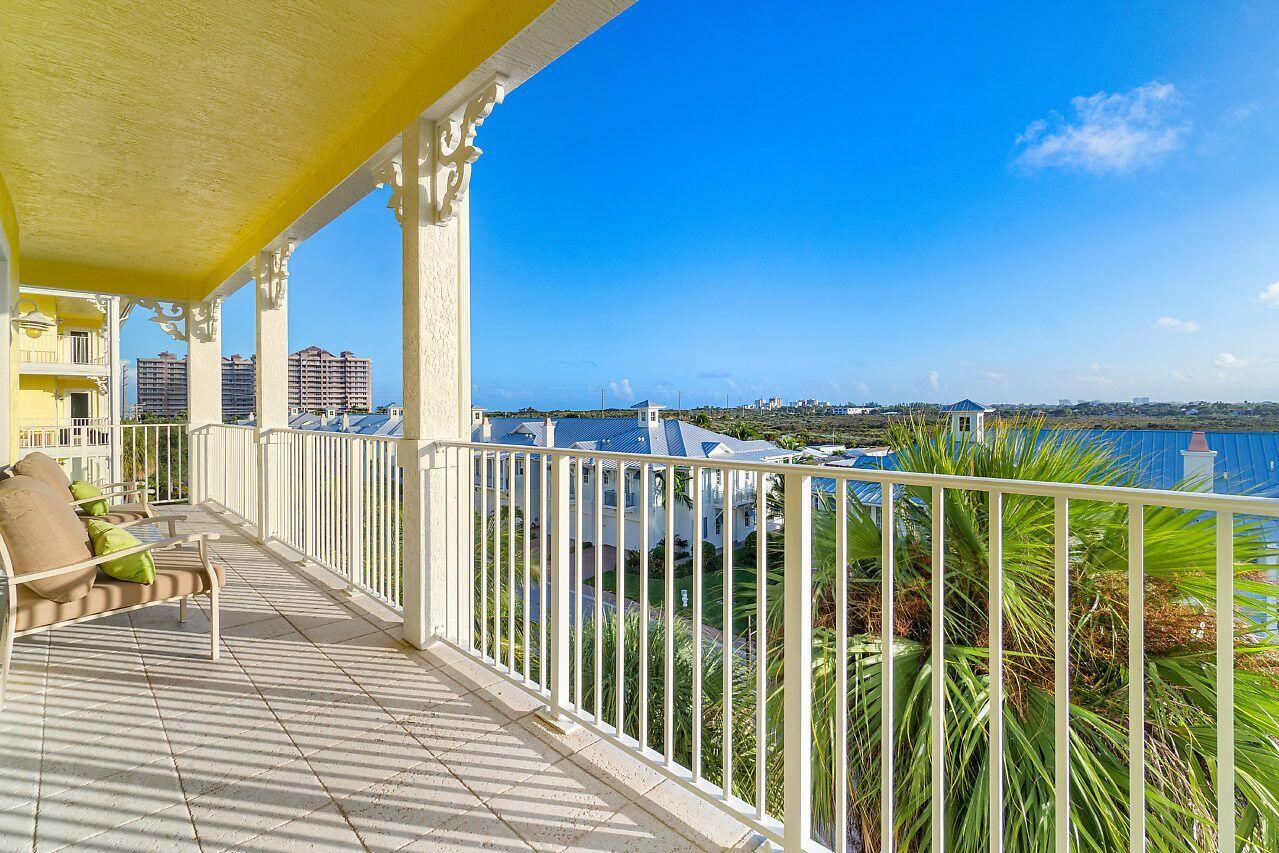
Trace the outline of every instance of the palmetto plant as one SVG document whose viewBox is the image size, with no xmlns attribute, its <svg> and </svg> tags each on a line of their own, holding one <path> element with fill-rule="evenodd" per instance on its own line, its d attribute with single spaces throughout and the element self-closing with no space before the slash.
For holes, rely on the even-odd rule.
<svg viewBox="0 0 1279 853">
<path fill-rule="evenodd" d="M 833 843 L 837 785 L 847 785 L 850 849 L 921 851 L 931 847 L 931 654 L 932 490 L 898 486 L 894 576 L 894 835 L 891 847 L 879 836 L 882 631 L 880 617 L 882 535 L 879 508 L 848 497 L 847 565 L 837 565 L 835 543 L 839 523 L 833 501 L 820 499 L 813 513 L 813 809 L 815 834 Z M 1144 512 L 1146 747 L 1147 846 L 1154 851 L 1216 849 L 1215 601 L 1215 517 L 1191 511 L 1149 508 Z M 1128 845 L 1128 508 L 1118 504 L 1075 500 L 1070 503 L 1071 849 L 1110 853 Z M 1005 757 L 1005 850 L 1053 850 L 1054 815 L 1053 632 L 1054 506 L 1048 498 L 1008 495 L 1003 498 Z M 949 488 L 945 494 L 945 745 L 947 851 L 988 851 L 988 495 Z M 1242 518 L 1234 529 L 1237 632 L 1235 687 L 1238 838 L 1244 850 L 1279 851 L 1279 642 L 1267 628 L 1277 617 L 1279 590 L 1258 573 L 1267 546 L 1258 523 Z M 919 422 L 899 425 L 893 435 L 897 470 L 983 477 L 1122 486 L 1135 484 L 1133 464 L 1080 434 L 1047 430 L 1036 420 L 990 428 L 980 444 Z M 674 758 L 691 767 L 693 715 L 702 719 L 702 774 L 714 784 L 722 780 L 723 653 L 715 640 L 703 638 L 702 706 L 692 708 L 692 627 L 675 617 L 672 725 Z M 766 690 L 765 793 L 768 812 L 780 816 L 783 771 L 784 595 L 781 561 L 784 534 L 769 534 Z M 740 649 L 733 660 L 734 793 L 754 802 L 756 747 L 754 662 Z M 842 570 L 848 574 L 848 778 L 836 780 L 836 576 Z M 664 630 L 657 612 L 648 631 L 649 746 L 662 750 Z M 627 612 L 624 645 L 625 732 L 638 736 L 638 614 Z M 616 613 L 606 611 L 601 637 L 603 721 L 614 722 Z M 594 708 L 594 623 L 583 624 L 584 706 Z M 739 580 L 735 598 L 742 619 L 754 615 L 756 583 Z M 770 494 L 770 514 L 781 512 L 782 495 Z"/>
<path fill-rule="evenodd" d="M 1202 513 L 1151 508 L 1144 515 L 1147 840 L 1151 849 L 1177 851 L 1215 848 L 1215 676 L 1213 623 L 1215 519 Z M 1124 850 L 1128 836 L 1127 738 L 1127 507 L 1075 500 L 1070 505 L 1071 813 L 1075 850 Z M 1006 766 L 1005 849 L 1032 851 L 1053 849 L 1053 504 L 1046 497 L 1005 496 L 1003 530 Z M 988 504 L 986 494 L 947 489 L 944 508 L 945 544 L 946 825 L 948 850 L 988 850 Z M 930 846 L 930 738 L 931 490 L 898 487 L 894 574 L 897 591 L 893 624 L 896 850 L 923 850 Z M 1236 704 L 1239 834 L 1253 850 L 1279 850 L 1279 685 L 1273 669 L 1279 644 L 1263 629 L 1279 590 L 1255 574 L 1265 546 L 1258 525 L 1245 519 L 1235 526 L 1236 607 L 1244 643 L 1237 648 Z M 850 637 L 848 695 L 850 836 L 869 850 L 890 848 L 879 836 L 880 668 L 883 650 L 880 620 L 881 532 L 878 510 L 850 497 L 847 523 Z M 1133 485 L 1133 467 L 1105 447 L 1074 433 L 1048 431 L 1036 420 L 989 430 L 980 443 L 916 422 L 896 427 L 898 470 L 1057 482 Z M 836 516 L 831 501 L 822 501 L 813 518 L 815 823 L 829 836 L 834 821 L 835 642 Z M 770 573 L 771 630 L 780 636 L 783 609 L 781 577 Z M 782 660 L 776 657 L 770 681 L 782 682 Z M 774 726 L 781 728 L 780 708 L 769 707 Z"/>
</svg>

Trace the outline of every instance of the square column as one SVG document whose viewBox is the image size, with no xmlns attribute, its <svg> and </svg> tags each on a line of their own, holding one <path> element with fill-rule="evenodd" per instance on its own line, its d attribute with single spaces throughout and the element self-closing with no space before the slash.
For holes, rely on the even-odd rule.
<svg viewBox="0 0 1279 853">
<path fill-rule="evenodd" d="M 123 421 L 123 406 L 125 390 L 122 374 L 122 366 L 120 340 L 120 297 L 109 297 L 106 301 L 106 335 L 108 350 L 108 374 L 107 381 L 108 395 L 109 453 L 109 480 L 114 482 L 123 480 L 122 456 L 123 430 L 119 426 Z"/>
<path fill-rule="evenodd" d="M 429 162 L 432 123 L 418 120 L 403 132 L 403 199 L 405 214 L 402 231 L 403 293 L 403 437 L 399 460 L 403 471 L 404 547 L 404 638 L 415 647 L 423 648 L 444 625 L 447 566 L 446 525 L 445 453 L 432 451 L 434 440 L 465 438 L 469 429 L 469 265 L 467 258 L 465 201 L 461 202 L 461 214 L 444 223 L 436 223 L 432 214 Z"/>
<path fill-rule="evenodd" d="M 190 503 L 196 505 L 210 498 L 216 487 L 211 478 L 221 475 L 222 466 L 214 463 L 210 425 L 222 423 L 222 369 L 220 298 L 206 301 L 188 303 L 188 433 L 191 482 Z"/>
<path fill-rule="evenodd" d="M 403 480 L 404 552 L 403 556 L 404 638 L 419 649 L 445 630 L 446 594 L 450 573 L 457 573 L 456 589 L 467 588 L 460 575 L 470 566 L 449 565 L 449 535 L 459 536 L 470 526 L 461 523 L 463 504 L 460 495 L 454 495 L 455 506 L 448 508 L 448 483 L 462 484 L 456 462 L 470 455 L 444 453 L 435 442 L 470 438 L 470 405 L 469 211 L 467 197 L 471 168 L 482 152 L 474 143 L 477 130 L 504 95 L 505 79 L 497 75 L 440 120 L 416 119 L 402 132 L 400 162 L 388 164 L 387 180 L 393 187 L 391 205 L 402 222 L 404 432 L 399 457 Z M 459 530 L 450 531 L 446 522 L 450 514 L 458 516 Z M 459 636 L 469 636 L 469 627 L 459 626 Z M 459 488 L 469 495 L 469 483 Z"/>
<path fill-rule="evenodd" d="M 260 252 L 255 261 L 256 325 L 255 402 L 256 418 L 255 434 L 259 451 L 258 480 L 258 539 L 264 544 L 270 538 L 274 508 L 273 493 L 277 483 L 272 430 L 288 427 L 288 313 L 287 309 L 288 263 L 294 244 L 290 242 L 280 248 Z"/>
</svg>

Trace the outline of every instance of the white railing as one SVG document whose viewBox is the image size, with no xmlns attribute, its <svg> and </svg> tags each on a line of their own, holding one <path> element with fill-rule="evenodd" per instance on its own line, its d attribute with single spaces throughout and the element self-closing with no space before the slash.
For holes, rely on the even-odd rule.
<svg viewBox="0 0 1279 853">
<path fill-rule="evenodd" d="M 286 429 L 271 430 L 261 451 L 271 455 L 266 492 L 261 498 L 268 524 L 265 538 L 276 540 L 346 579 L 349 583 L 397 609 L 402 606 L 402 498 L 400 473 L 397 462 L 398 440 L 394 439 Z"/>
<path fill-rule="evenodd" d="M 754 501 L 758 493 L 754 481 L 742 484 L 735 484 L 730 492 L 734 504 L 738 505 Z M 712 481 L 711 486 L 711 494 L 713 502 L 723 505 L 724 489 L 722 481 L 718 482 Z"/>
<path fill-rule="evenodd" d="M 19 363 L 50 365 L 68 365 L 104 367 L 108 364 L 109 354 L 106 338 L 97 333 L 80 335 L 64 333 L 46 333 L 34 339 L 24 336 L 20 340 Z"/>
<path fill-rule="evenodd" d="M 152 501 L 156 503 L 171 503 L 186 502 L 189 497 L 189 470 L 188 425 L 184 423 L 141 423 L 116 425 L 111 428 L 118 447 L 120 463 L 119 481 L 145 481 L 153 492 Z"/>
<path fill-rule="evenodd" d="M 25 421 L 19 424 L 19 445 L 21 453 L 39 451 L 47 454 L 64 466 L 71 477 L 99 482 L 122 482 L 145 481 L 152 492 L 151 500 L 155 503 L 186 502 L 189 494 L 187 423 L 117 424 L 103 418 L 84 418 L 53 422 Z"/>
<path fill-rule="evenodd" d="M 100 448 L 109 446 L 112 433 L 109 418 L 98 418 L 71 418 L 48 421 L 37 419 L 24 419 L 19 422 L 19 449 L 24 450 L 45 450 L 72 448 Z"/>
<path fill-rule="evenodd" d="M 192 430 L 192 487 L 201 500 L 211 501 L 243 518 L 254 526 L 258 525 L 259 497 L 259 452 L 253 427 L 224 424 L 214 424 Z"/>
<path fill-rule="evenodd" d="M 1279 519 L 1279 501 L 1246 497 L 900 472 L 680 459 L 456 442 L 436 445 L 445 458 L 421 476 L 443 478 L 448 549 L 444 638 L 547 702 L 548 714 L 587 726 L 788 849 L 950 849 L 953 829 L 982 840 L 974 849 L 1069 849 L 1096 819 L 1115 818 L 1135 849 L 1144 849 L 1150 795 L 1164 836 L 1174 827 L 1189 848 L 1234 850 L 1236 808 L 1242 810 L 1263 763 L 1279 759 L 1276 737 L 1248 740 L 1247 769 L 1235 773 L 1235 674 L 1236 636 L 1255 636 L 1259 620 L 1245 621 L 1258 593 L 1237 582 L 1236 554 L 1256 536 L 1249 519 Z M 1190 751 L 1198 786 L 1212 786 L 1193 816 L 1161 803 L 1177 791 L 1157 789 L 1146 756 L 1169 746 L 1151 741 L 1168 696 L 1146 698 L 1149 684 L 1167 692 L 1162 664 L 1145 654 L 1145 595 L 1176 576 L 1195 592 L 1183 597 L 1184 611 L 1203 615 L 1173 639 L 1216 650 L 1195 659 L 1200 681 L 1175 694 L 1208 717 Z M 764 519 L 768 535 L 702 564 L 703 479 L 716 473 L 728 484 L 752 475 L 759 485 L 750 519 Z M 1122 669 L 1117 703 L 1128 715 L 1103 726 L 1094 707 L 1073 721 L 1072 705 L 1052 698 L 1072 695 L 1072 641 L 1081 631 L 1104 632 L 1118 656 L 1088 664 Z M 602 478 L 592 475 L 593 519 L 568 497 L 600 466 L 637 474 L 639 521 L 618 527 L 603 510 Z M 1121 803 L 1071 800 L 1072 776 L 1100 766 L 1129 781 Z M 1076 583 L 1087 595 L 1128 592 L 1114 623 L 1096 624 L 1095 600 L 1072 600 Z M 1032 802 L 1005 800 L 1006 780 L 1038 771 L 1044 798 Z M 601 542 L 620 555 L 639 550 L 639 572 L 617 571 Z M 648 555 L 655 544 L 678 536 L 691 543 L 686 569 L 672 548 Z M 723 541 L 743 540 L 742 517 L 727 513 Z M 1026 753 L 1027 729 L 1040 736 L 1050 755 Z M 883 655 L 881 624 L 895 625 L 891 655 Z M 1097 673 L 1084 667 L 1080 690 L 1096 690 Z M 1168 533 L 1189 529 L 1185 541 L 1207 549 L 1181 548 Z M 977 635 L 948 642 L 946 633 L 975 626 Z M 506 472 L 496 483 L 478 475 L 483 469 Z M 755 583 L 755 566 L 767 566 L 767 583 Z M 340 466 L 343 454 L 330 439 L 328 451 Z M 1023 636 L 1028 617 L 1044 631 Z M 1216 609 L 1202 602 L 1231 599 L 1233 606 Z M 1048 707 L 1025 705 L 1032 694 Z"/>
</svg>

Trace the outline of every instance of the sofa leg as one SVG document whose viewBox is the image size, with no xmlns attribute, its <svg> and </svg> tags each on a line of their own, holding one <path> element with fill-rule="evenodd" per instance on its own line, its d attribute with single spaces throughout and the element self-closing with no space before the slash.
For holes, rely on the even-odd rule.
<svg viewBox="0 0 1279 853">
<path fill-rule="evenodd" d="M 7 682 L 10 672 L 12 651 L 14 642 L 15 626 L 12 614 L 10 614 L 3 627 L 0 637 L 0 709 L 4 705 Z"/>
<path fill-rule="evenodd" d="M 180 599 L 179 610 L 179 623 L 185 623 L 187 619 L 188 597 L 184 597 Z"/>
<path fill-rule="evenodd" d="M 216 586 L 209 591 L 210 601 L 210 612 L 209 616 L 210 626 L 210 659 L 215 661 L 219 659 L 220 633 L 219 604 L 218 593 Z"/>
</svg>

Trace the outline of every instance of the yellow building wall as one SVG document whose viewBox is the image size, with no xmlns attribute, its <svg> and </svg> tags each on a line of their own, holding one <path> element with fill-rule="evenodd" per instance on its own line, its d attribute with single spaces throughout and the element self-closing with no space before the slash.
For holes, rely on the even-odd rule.
<svg viewBox="0 0 1279 853">
<path fill-rule="evenodd" d="M 104 417 L 109 415 L 109 404 L 107 395 L 100 392 L 93 379 L 44 375 L 20 374 L 20 367 L 17 379 L 16 405 L 12 425 L 14 432 L 14 459 L 21 455 L 17 447 L 17 430 L 24 425 L 47 424 L 70 417 L 70 400 L 67 394 L 72 391 L 90 391 L 90 417 Z M 57 322 L 59 333 L 66 328 L 101 329 L 106 321 L 105 315 L 96 311 L 90 314 L 58 313 L 58 296 L 22 291 L 19 298 L 33 301 L 40 311 Z M 32 336 L 25 331 L 14 330 L 15 361 L 24 345 L 24 336 L 34 344 L 54 332 L 44 332 L 42 336 Z"/>
</svg>

